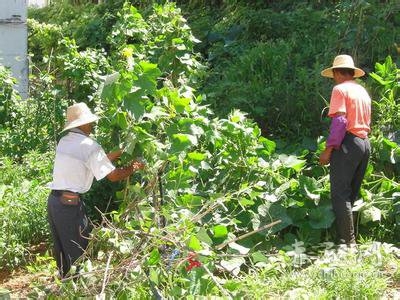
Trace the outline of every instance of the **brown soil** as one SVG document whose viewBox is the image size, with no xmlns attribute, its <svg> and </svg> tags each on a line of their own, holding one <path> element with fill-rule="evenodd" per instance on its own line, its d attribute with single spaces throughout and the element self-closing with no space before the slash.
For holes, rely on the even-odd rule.
<svg viewBox="0 0 400 300">
<path fill-rule="evenodd" d="M 24 267 L 13 269 L 14 270 L 6 269 L 0 269 L 0 290 L 5 289 L 9 291 L 11 299 L 26 299 L 28 295 L 32 290 L 31 286 L 32 282 L 37 282 L 40 277 L 43 277 L 44 274 L 40 273 L 33 274 L 27 271 Z M 29 249 L 30 255 L 38 254 L 38 253 L 42 254 L 48 249 L 48 245 L 44 242 L 37 245 L 31 246 Z"/>
<path fill-rule="evenodd" d="M 18 269 L 13 271 L 7 270 L 0 270 L 0 288 L 10 291 L 10 297 L 13 299 L 17 299 L 26 298 L 31 289 L 29 287 L 35 275 L 26 272 L 26 270 L 22 269 Z"/>
</svg>

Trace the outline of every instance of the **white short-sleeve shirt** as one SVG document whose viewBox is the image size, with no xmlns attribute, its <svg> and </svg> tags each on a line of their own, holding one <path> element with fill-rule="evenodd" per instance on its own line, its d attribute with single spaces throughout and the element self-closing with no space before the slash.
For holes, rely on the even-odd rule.
<svg viewBox="0 0 400 300">
<path fill-rule="evenodd" d="M 115 169 L 115 167 L 108 158 L 101 146 L 97 142 L 85 135 L 79 129 L 74 129 L 61 139 L 57 145 L 56 154 L 53 172 L 53 180 L 48 186 L 53 190 L 67 190 L 79 193 L 84 193 L 88 191 L 92 184 L 94 177 L 99 180 L 105 177 Z"/>
</svg>

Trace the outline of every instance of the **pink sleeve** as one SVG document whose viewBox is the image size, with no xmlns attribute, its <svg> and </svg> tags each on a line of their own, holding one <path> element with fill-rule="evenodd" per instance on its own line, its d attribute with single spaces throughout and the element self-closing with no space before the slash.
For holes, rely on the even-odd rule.
<svg viewBox="0 0 400 300">
<path fill-rule="evenodd" d="M 336 86 L 332 89 L 332 93 L 330 101 L 330 105 L 328 115 L 330 117 L 334 117 L 336 113 L 340 112 L 346 114 L 346 108 L 345 97 L 342 91 Z"/>
</svg>

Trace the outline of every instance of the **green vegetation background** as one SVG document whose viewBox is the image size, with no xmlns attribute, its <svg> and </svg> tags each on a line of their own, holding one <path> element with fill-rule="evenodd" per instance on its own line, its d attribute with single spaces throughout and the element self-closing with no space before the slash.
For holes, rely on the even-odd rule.
<svg viewBox="0 0 400 300">
<path fill-rule="evenodd" d="M 5 266 L 14 266 L 29 261 L 30 245 L 49 239 L 44 216 L 47 190 L 43 187 L 50 179 L 54 149 L 63 124 L 65 108 L 74 101 L 84 101 L 105 116 L 99 124 L 97 137 L 107 150 L 130 140 L 131 155 L 144 154 L 154 166 L 167 154 L 174 161 L 164 179 L 168 204 L 163 212 L 172 223 L 171 232 L 184 232 L 173 237 L 188 241 L 183 248 L 214 250 L 215 245 L 265 224 L 268 220 L 281 219 L 283 224 L 267 234 L 256 234 L 242 243 L 238 251 L 252 250 L 246 259 L 219 261 L 221 253 L 211 255 L 207 264 L 213 272 L 218 262 L 234 269 L 252 266 L 260 262 L 269 263 L 268 253 L 280 248 L 294 251 L 301 256 L 305 250 L 299 240 L 308 248 L 333 238 L 327 170 L 315 164 L 329 125 L 326 111 L 333 82 L 320 76 L 320 71 L 331 64 L 334 56 L 341 53 L 351 54 L 368 75 L 363 80 L 374 101 L 372 142 L 374 151 L 358 207 L 360 214 L 360 236 L 362 240 L 376 240 L 397 243 L 399 236 L 399 131 L 400 126 L 398 81 L 400 8 L 396 1 L 186 1 L 163 5 L 165 1 L 129 1 L 134 7 L 117 0 L 94 6 L 91 2 L 59 0 L 48 8 L 29 11 L 29 50 L 31 62 L 30 99 L 22 102 L 13 89 L 13 80 L 4 68 L 0 68 L 0 147 L 1 155 L 0 212 L 6 216 L 1 222 L 4 234 L 0 239 L 0 263 Z M 104 212 L 123 210 L 128 204 L 121 200 L 123 191 L 144 196 L 133 178 L 131 187 L 99 183 L 84 197 L 93 219 L 101 220 L 95 206 Z M 181 282 L 176 289 L 152 240 L 138 252 L 150 272 L 150 282 L 162 282 L 167 291 L 183 296 L 189 287 Z M 116 251 L 112 261 L 124 261 L 126 252 L 138 242 L 106 226 L 98 232 L 99 248 Z M 125 224 L 115 216 L 118 226 L 132 226 L 124 229 L 152 228 L 151 209 L 147 203 L 140 207 L 143 216 L 133 213 Z M 186 219 L 187 210 L 194 214 L 220 203 L 224 209 L 206 216 L 206 224 L 201 225 Z M 194 280 L 204 295 L 220 286 L 211 277 L 202 281 L 204 273 L 196 272 Z M 115 71 L 122 75 L 117 84 L 108 89 L 103 87 L 104 76 Z M 227 289 L 239 287 L 237 282 L 231 282 Z M 156 268 L 164 268 L 160 275 L 156 275 Z M 144 113 L 152 120 L 142 120 Z M 230 248 L 224 255 L 232 254 Z"/>
</svg>

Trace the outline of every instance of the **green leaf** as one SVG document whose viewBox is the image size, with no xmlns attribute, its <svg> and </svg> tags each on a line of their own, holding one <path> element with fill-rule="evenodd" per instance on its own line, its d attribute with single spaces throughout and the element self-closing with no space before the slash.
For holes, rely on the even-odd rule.
<svg viewBox="0 0 400 300">
<path fill-rule="evenodd" d="M 316 203 L 318 203 L 320 199 L 320 195 L 318 191 L 319 190 L 318 181 L 314 178 L 302 175 L 300 175 L 299 178 L 299 182 L 300 188 L 305 194 L 308 198 L 312 200 Z"/>
<path fill-rule="evenodd" d="M 196 161 L 204 161 L 202 160 L 206 159 L 206 155 L 202 153 L 198 152 L 190 152 L 189 154 L 188 152 L 188 157 L 193 160 Z"/>
<path fill-rule="evenodd" d="M 370 76 L 371 77 L 375 80 L 381 85 L 385 86 L 390 84 L 393 83 L 393 80 L 385 80 L 380 76 L 377 74 L 373 72 L 369 73 Z"/>
<path fill-rule="evenodd" d="M 328 206 L 321 206 L 314 209 L 313 209 L 309 212 L 310 226 L 315 229 L 326 229 L 330 227 L 334 221 L 335 217 L 333 212 L 331 208 Z"/>
<path fill-rule="evenodd" d="M 171 147 L 171 152 L 174 153 L 183 151 L 193 145 L 197 145 L 197 139 L 195 136 L 187 134 L 177 133 L 178 134 L 173 134 L 172 137 L 173 141 Z"/>
<path fill-rule="evenodd" d="M 244 198 L 241 198 L 239 201 L 240 204 L 244 207 L 254 205 L 255 202 L 252 200 Z"/>
<path fill-rule="evenodd" d="M 127 119 L 126 118 L 126 114 L 123 112 L 118 112 L 116 115 L 116 123 L 120 128 L 124 130 L 127 129 L 128 125 Z"/>
<path fill-rule="evenodd" d="M 308 210 L 307 208 L 294 206 L 293 207 L 289 207 L 287 210 L 288 215 L 290 216 L 294 223 L 295 224 L 297 224 L 305 220 L 306 220 L 307 216 Z"/>
<path fill-rule="evenodd" d="M 269 202 L 259 206 L 258 210 L 259 214 L 255 214 L 252 219 L 253 229 L 257 229 L 262 226 L 274 221 L 281 220 L 281 223 L 278 224 L 269 229 L 271 233 L 275 233 L 288 226 L 294 223 L 293 222 L 287 213 L 287 209 L 282 206 L 278 201 L 273 203 Z"/>
<path fill-rule="evenodd" d="M 153 249 L 147 261 L 148 265 L 155 265 L 159 263 L 161 256 L 157 248 Z"/>
<path fill-rule="evenodd" d="M 158 69 L 156 64 L 148 63 L 150 62 L 141 61 L 139 64 L 142 74 L 139 74 L 138 77 L 137 81 L 135 81 L 135 86 L 141 89 L 142 89 L 145 94 L 151 94 L 155 92 L 157 87 L 157 81 L 158 77 L 162 74 L 160 70 Z"/>
<path fill-rule="evenodd" d="M 297 172 L 300 172 L 303 168 L 305 166 L 306 160 L 302 160 L 297 158 L 296 156 L 292 155 L 281 154 L 280 156 L 279 154 L 279 159 L 282 163 L 284 167 L 293 169 L 294 170 Z"/>
<path fill-rule="evenodd" d="M 263 150 L 266 151 L 267 151 L 268 155 L 270 155 L 274 153 L 276 148 L 276 144 L 275 142 L 268 139 L 264 137 L 260 137 L 259 140 L 259 144 L 260 142 L 263 146 Z"/>
<path fill-rule="evenodd" d="M 222 225 L 217 225 L 213 227 L 213 231 L 214 235 L 215 238 L 219 238 L 226 237 L 228 233 L 226 226 Z"/>
<path fill-rule="evenodd" d="M 380 221 L 382 216 L 381 210 L 379 208 L 372 206 L 367 209 L 361 211 L 361 219 L 360 223 L 363 224 L 365 224 L 371 221 L 373 222 L 378 221 Z"/>
<path fill-rule="evenodd" d="M 145 111 L 145 101 L 142 99 L 140 94 L 136 93 L 129 93 L 125 98 L 123 102 L 123 104 L 126 110 L 130 111 L 133 116 L 136 120 L 140 120 L 143 115 L 144 115 Z"/>
<path fill-rule="evenodd" d="M 178 197 L 178 201 L 179 205 L 187 206 L 188 207 L 201 206 L 203 203 L 203 197 L 196 195 L 190 194 L 186 194 Z"/>
<path fill-rule="evenodd" d="M 190 111 L 189 107 L 190 101 L 190 99 L 188 98 L 175 97 L 171 99 L 172 101 L 172 103 L 175 108 L 175 110 L 179 113 L 183 113 L 186 109 L 186 111 Z"/>
<path fill-rule="evenodd" d="M 198 232 L 196 236 L 199 240 L 211 246 L 213 243 L 212 239 L 211 239 L 207 233 L 207 232 L 202 226 Z"/>
<path fill-rule="evenodd" d="M 145 73 L 147 77 L 153 79 L 151 80 L 157 81 L 158 77 L 161 76 L 162 72 L 158 69 L 157 64 L 154 64 L 149 62 L 143 61 L 142 60 L 139 64 L 139 65 L 141 68 L 144 75 Z"/>
<path fill-rule="evenodd" d="M 268 258 L 263 254 L 261 253 L 263 252 L 258 251 L 251 254 L 251 255 L 253 262 L 253 263 L 262 262 L 268 262 Z"/>
<path fill-rule="evenodd" d="M 190 248 L 195 251 L 199 251 L 203 249 L 203 247 L 202 247 L 199 239 L 195 236 L 191 236 L 188 246 Z"/>
<path fill-rule="evenodd" d="M 157 285 L 158 285 L 159 281 L 159 277 L 158 272 L 154 269 L 152 269 L 154 268 L 150 269 L 149 279 Z"/>
<path fill-rule="evenodd" d="M 241 288 L 243 283 L 239 281 L 235 280 L 227 280 L 222 286 L 231 292 L 235 292 Z"/>
</svg>

